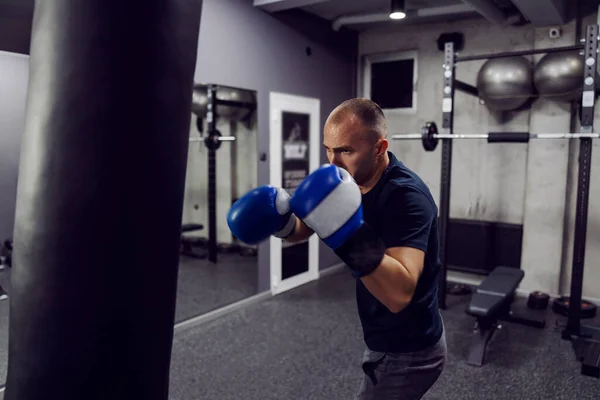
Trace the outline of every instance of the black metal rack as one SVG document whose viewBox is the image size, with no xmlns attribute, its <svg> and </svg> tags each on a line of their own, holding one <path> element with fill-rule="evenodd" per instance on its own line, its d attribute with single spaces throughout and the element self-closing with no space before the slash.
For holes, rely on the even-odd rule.
<svg viewBox="0 0 600 400">
<path fill-rule="evenodd" d="M 596 327 L 582 326 L 580 320 L 586 244 L 588 209 L 592 148 L 592 139 L 580 139 L 576 210 L 571 285 L 567 326 L 562 333 L 562 339 L 571 340 L 577 357 L 582 363 L 582 374 L 600 378 L 600 328 Z M 596 76 L 599 29 L 598 25 L 589 25 L 584 40 L 584 58 L 585 62 L 580 131 L 584 133 L 591 133 L 594 129 L 593 125 L 595 105 L 595 80 Z"/>
<path fill-rule="evenodd" d="M 220 85 L 212 84 L 206 85 L 207 93 L 207 110 L 206 114 L 207 128 L 207 134 L 205 138 L 205 144 L 208 150 L 208 240 L 207 244 L 208 260 L 213 263 L 217 262 L 218 247 L 217 244 L 217 219 L 216 215 L 217 211 L 216 178 L 216 151 L 220 145 L 219 138 L 221 135 L 217 128 L 217 121 L 219 117 L 217 105 L 224 105 L 252 110 L 256 109 L 255 103 L 221 99 L 218 98 L 217 93 Z M 201 123 L 201 119 L 199 116 L 197 123 L 200 129 Z"/>
<path fill-rule="evenodd" d="M 562 333 L 563 338 L 572 341 L 577 358 L 582 364 L 582 374 L 600 377 L 600 329 L 581 325 L 580 307 L 582 299 L 582 293 L 586 240 L 588 203 L 591 166 L 592 140 L 588 138 L 580 138 L 580 143 L 574 247 L 573 254 L 570 303 L 567 326 Z M 477 60 L 578 50 L 583 50 L 585 63 L 581 115 L 581 133 L 592 133 L 596 93 L 596 74 L 599 26 L 589 25 L 581 45 L 523 51 L 518 51 L 460 57 L 456 55 L 453 43 L 446 43 L 443 70 L 444 75 L 443 96 L 443 121 L 442 125 L 444 134 L 453 134 L 454 93 L 456 89 L 477 97 L 477 88 L 455 79 L 455 69 L 457 63 Z M 452 157 L 452 140 L 443 139 L 442 151 L 439 220 L 441 274 L 439 281 L 439 304 L 441 309 L 446 309 L 447 277 L 447 253 Z"/>
</svg>

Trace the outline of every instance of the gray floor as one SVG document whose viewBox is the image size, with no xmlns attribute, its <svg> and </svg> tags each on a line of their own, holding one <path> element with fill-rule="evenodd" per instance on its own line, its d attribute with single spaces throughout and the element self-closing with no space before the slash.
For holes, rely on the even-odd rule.
<svg viewBox="0 0 600 400">
<path fill-rule="evenodd" d="M 176 314 L 176 322 L 183 321 L 257 294 L 258 268 L 256 257 L 243 257 L 236 254 L 218 254 L 218 264 L 211 264 L 206 260 L 194 259 L 182 256 L 180 260 Z M 9 307 L 10 299 L 0 302 L 0 385 L 5 382 L 8 356 L 8 335 Z M 9 274 L 10 270 L 0 271 L 0 284 L 10 293 Z"/>
<path fill-rule="evenodd" d="M 176 322 L 180 322 L 257 294 L 258 274 L 257 257 L 243 257 L 237 254 L 218 254 L 218 264 L 211 264 L 206 260 L 198 260 L 182 256 L 180 261 L 176 315 Z"/>
<path fill-rule="evenodd" d="M 275 297 L 178 335 L 174 343 L 172 365 L 170 400 L 208 399 L 255 399 L 259 400 L 278 399 L 319 399 L 326 400 L 351 399 L 357 388 L 360 371 L 359 364 L 363 350 L 354 297 L 354 281 L 347 273 L 339 273 Z M 600 396 L 600 380 L 579 375 L 580 365 L 575 361 L 569 342 L 562 341 L 554 326 L 558 318 L 549 310 L 543 313 L 547 316 L 547 328 L 542 330 L 509 324 L 496 336 L 488 355 L 488 363 L 481 368 L 472 367 L 465 364 L 473 321 L 464 311 L 466 297 L 451 297 L 448 302 L 449 308 L 443 311 L 449 349 L 449 360 L 444 373 L 425 399 L 521 399 L 525 400 L 550 399 L 597 400 Z"/>
<path fill-rule="evenodd" d="M 352 399 L 360 376 L 359 364 L 363 348 L 355 304 L 353 279 L 344 271 L 253 305 L 206 324 L 180 333 L 175 339 L 173 348 L 170 400 L 211 399 L 225 400 L 232 399 L 258 400 L 279 399 L 321 399 L 325 400 Z M 569 343 L 561 340 L 555 322 L 564 322 L 564 317 L 557 318 L 549 309 L 546 313 L 548 327 L 543 330 L 508 324 L 492 343 L 487 364 L 480 369 L 465 364 L 473 320 L 464 313 L 464 303 L 469 297 L 449 297 L 449 308 L 443 311 L 449 349 L 449 360 L 444 373 L 425 399 L 512 399 L 535 400 L 549 399 L 598 400 L 600 391 L 600 380 L 582 376 Z M 600 324 L 597 317 L 594 324 Z M 526 311 L 521 302 L 520 308 Z"/>
</svg>

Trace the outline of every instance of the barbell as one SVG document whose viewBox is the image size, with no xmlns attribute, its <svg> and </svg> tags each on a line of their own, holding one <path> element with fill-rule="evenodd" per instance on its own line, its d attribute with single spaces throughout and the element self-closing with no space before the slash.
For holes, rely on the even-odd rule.
<svg viewBox="0 0 600 400">
<path fill-rule="evenodd" d="M 434 122 L 427 122 L 423 128 L 421 133 L 409 133 L 392 135 L 392 140 L 421 140 L 425 151 L 433 151 L 437 146 L 439 140 L 474 139 L 487 139 L 488 143 L 526 143 L 533 139 L 581 139 L 585 138 L 594 139 L 600 138 L 600 133 L 540 133 L 518 132 L 495 132 L 472 134 L 439 134 L 436 123 Z"/>
<path fill-rule="evenodd" d="M 231 142 L 237 139 L 233 136 L 224 136 L 217 130 L 213 130 L 207 134 L 197 137 L 190 137 L 188 142 L 204 142 L 207 148 L 213 150 L 217 150 L 220 146 L 222 142 L 229 141 Z"/>
</svg>

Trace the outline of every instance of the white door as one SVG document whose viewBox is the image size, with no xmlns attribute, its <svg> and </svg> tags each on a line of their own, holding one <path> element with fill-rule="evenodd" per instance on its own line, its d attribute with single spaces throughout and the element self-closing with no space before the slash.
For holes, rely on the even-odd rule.
<svg viewBox="0 0 600 400">
<path fill-rule="evenodd" d="M 270 100 L 270 184 L 277 187 L 284 187 L 292 196 L 295 189 L 309 173 L 318 168 L 320 164 L 319 156 L 321 143 L 320 99 L 271 92 Z M 271 290 L 274 295 L 319 278 L 319 238 L 314 234 L 306 242 L 284 245 L 282 240 L 274 237 L 270 238 L 270 254 Z"/>
</svg>

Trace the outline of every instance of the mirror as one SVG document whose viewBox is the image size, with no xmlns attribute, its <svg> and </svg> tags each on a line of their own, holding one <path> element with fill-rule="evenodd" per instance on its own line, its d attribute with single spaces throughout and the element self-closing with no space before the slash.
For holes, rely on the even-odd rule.
<svg viewBox="0 0 600 400">
<path fill-rule="evenodd" d="M 256 111 L 256 95 L 254 91 L 214 84 L 196 84 L 194 88 L 184 203 L 176 314 L 176 324 L 257 294 L 258 276 L 257 247 L 245 246 L 233 237 L 227 225 L 226 216 L 230 207 L 238 198 L 257 185 L 257 173 L 258 157 Z M 217 111 L 212 115 L 208 111 L 212 109 Z"/>
<path fill-rule="evenodd" d="M 194 90 L 194 103 L 190 117 L 190 135 L 182 223 L 179 274 L 175 324 L 186 321 L 257 294 L 258 278 L 258 256 L 256 248 L 242 245 L 230 233 L 226 219 L 227 212 L 234 201 L 257 185 L 258 148 L 257 142 L 256 95 L 253 91 L 214 85 L 195 85 Z M 7 372 L 10 295 L 10 241 L 12 230 L 18 170 L 18 154 L 25 110 L 27 87 L 27 58 L 7 56 L 4 63 L 7 68 L 16 63 L 15 70 L 22 79 L 16 79 L 14 74 L 4 74 L 14 87 L 13 107 L 3 106 L 4 112 L 0 116 L 4 120 L 19 121 L 3 131 L 2 161 L 5 168 L 3 176 L 11 182 L 3 183 L 7 191 L 3 197 L 7 204 L 1 208 L 12 218 L 4 218 L 5 225 L 0 224 L 1 265 L 0 270 L 0 396 Z M 210 101 L 214 101 L 218 115 L 211 119 L 208 112 Z M 23 119 L 19 120 L 14 115 L 21 115 Z"/>
<path fill-rule="evenodd" d="M 0 187 L 2 195 L 0 197 L 0 260 L 0 313 L 0 398 L 2 398 L 2 387 L 7 377 L 10 295 L 11 291 L 10 282 L 11 268 L 8 267 L 10 260 L 6 258 L 9 254 L 4 242 L 11 239 L 14 227 L 21 140 L 23 131 L 25 127 L 25 119 L 29 74 L 29 55 L 4 52 L 0 52 L 0 87 L 2 91 L 0 98 L 0 159 Z"/>
</svg>

